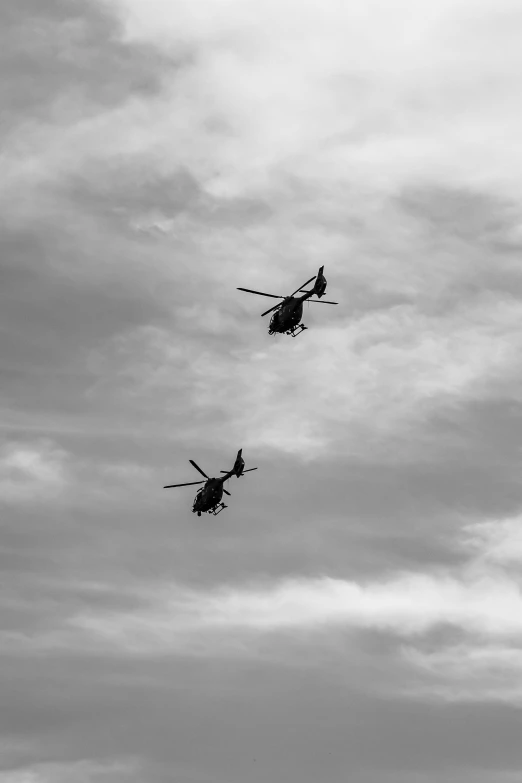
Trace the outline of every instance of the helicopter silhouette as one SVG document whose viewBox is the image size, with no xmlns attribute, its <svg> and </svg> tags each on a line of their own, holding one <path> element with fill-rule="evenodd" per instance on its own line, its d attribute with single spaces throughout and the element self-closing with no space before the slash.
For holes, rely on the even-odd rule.
<svg viewBox="0 0 522 783">
<path fill-rule="evenodd" d="M 327 282 L 323 274 L 324 266 L 321 266 L 316 277 L 312 277 L 289 296 L 284 297 L 239 287 L 238 290 L 273 298 L 282 299 L 283 301 L 261 314 L 262 317 L 272 312 L 274 313 L 269 323 L 269 334 L 283 333 L 295 337 L 307 328 L 301 321 L 303 310 L 303 303 L 307 300 L 313 303 L 320 303 L 336 305 L 338 302 L 321 301 L 321 297 L 325 294 Z M 315 279 L 313 290 L 306 290 L 306 286 Z M 304 292 L 302 296 L 294 296 L 300 292 Z M 316 300 L 311 299 L 315 295 L 320 298 Z"/>
<path fill-rule="evenodd" d="M 215 516 L 228 507 L 222 501 L 223 493 L 230 496 L 230 492 L 223 488 L 224 482 L 233 476 L 242 477 L 244 473 L 259 469 L 257 467 L 245 470 L 245 462 L 242 456 L 242 449 L 240 449 L 237 454 L 233 468 L 229 471 L 219 471 L 224 474 L 223 477 L 211 478 L 192 460 L 188 460 L 199 473 L 205 477 L 206 481 L 189 482 L 164 486 L 164 488 L 172 488 L 200 484 L 205 484 L 197 492 L 193 505 L 192 511 L 199 516 L 203 513 L 209 513 Z"/>
</svg>

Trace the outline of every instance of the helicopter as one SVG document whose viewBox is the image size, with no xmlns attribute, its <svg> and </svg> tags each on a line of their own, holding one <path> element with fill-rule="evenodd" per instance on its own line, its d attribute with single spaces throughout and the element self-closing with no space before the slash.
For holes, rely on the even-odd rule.
<svg viewBox="0 0 522 783">
<path fill-rule="evenodd" d="M 209 478 L 205 472 L 192 460 L 188 460 L 197 471 L 205 477 L 206 481 L 198 481 L 164 486 L 164 488 L 172 488 L 200 484 L 205 484 L 197 492 L 193 505 L 192 511 L 200 517 L 202 513 L 209 513 L 216 516 L 227 507 L 222 501 L 223 493 L 230 496 L 230 492 L 225 489 L 223 485 L 231 476 L 241 477 L 247 472 L 253 471 L 258 469 L 257 467 L 245 470 L 245 462 L 242 456 L 242 449 L 240 449 L 237 454 L 234 465 L 230 471 L 219 471 L 225 475 L 217 478 Z"/>
<path fill-rule="evenodd" d="M 284 300 L 260 315 L 263 317 L 272 312 L 274 313 L 269 323 L 269 334 L 283 333 L 295 337 L 307 328 L 301 321 L 303 310 L 303 303 L 307 300 L 313 303 L 338 304 L 337 302 L 321 301 L 321 297 L 325 294 L 327 282 L 323 273 L 324 265 L 319 268 L 317 276 L 311 278 L 302 286 L 297 289 L 291 295 L 286 297 L 269 294 L 250 289 L 238 287 L 238 290 Z M 315 283 L 311 290 L 306 290 L 306 286 L 315 279 Z M 315 300 L 310 298 L 315 295 L 319 298 Z M 305 292 L 300 296 L 294 296 L 300 292 Z"/>
</svg>

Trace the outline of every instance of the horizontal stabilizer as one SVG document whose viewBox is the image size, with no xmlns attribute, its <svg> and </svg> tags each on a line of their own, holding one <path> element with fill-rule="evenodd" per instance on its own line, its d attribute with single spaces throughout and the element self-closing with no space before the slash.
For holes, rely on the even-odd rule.
<svg viewBox="0 0 522 783">
<path fill-rule="evenodd" d="M 248 469 L 243 471 L 243 473 L 244 473 L 259 469 L 256 467 L 254 468 Z M 221 470 L 220 473 L 225 474 L 229 473 L 230 471 Z"/>
</svg>

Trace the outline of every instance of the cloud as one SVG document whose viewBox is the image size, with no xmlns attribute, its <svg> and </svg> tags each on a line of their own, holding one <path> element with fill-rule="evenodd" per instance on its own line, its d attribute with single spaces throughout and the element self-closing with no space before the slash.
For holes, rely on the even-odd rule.
<svg viewBox="0 0 522 783">
<path fill-rule="evenodd" d="M 207 590 L 190 589 L 180 584 L 143 584 L 135 589 L 136 604 L 128 610 L 84 612 L 64 618 L 62 626 L 49 635 L 35 638 L 34 643 L 59 649 L 61 645 L 120 651 L 133 655 L 166 655 L 191 651 L 211 655 L 220 649 L 242 655 L 263 637 L 293 636 L 297 639 L 347 631 L 388 633 L 397 638 L 423 639 L 438 629 L 455 629 L 473 639 L 489 639 L 485 646 L 477 648 L 470 665 L 485 666 L 500 655 L 499 662 L 517 660 L 518 648 L 508 646 L 522 640 L 522 598 L 517 580 L 505 572 L 485 567 L 481 557 L 472 557 L 460 567 L 423 573 L 399 572 L 374 581 L 303 577 L 248 585 L 213 586 Z M 408 663 L 417 666 L 428 660 L 448 667 L 456 652 L 469 649 L 464 645 L 426 655 L 413 649 L 408 655 Z M 12 648 L 20 644 L 20 636 L 3 636 L 3 642 Z M 493 640 L 504 640 L 506 647 L 492 646 Z"/>
<path fill-rule="evenodd" d="M 32 504 L 43 501 L 55 507 L 59 501 L 74 506 L 92 507 L 124 506 L 135 501 L 131 498 L 151 483 L 151 468 L 129 460 L 95 462 L 70 454 L 55 442 L 48 439 L 41 439 L 36 441 L 26 442 L 6 441 L 0 450 L 0 501 L 9 504 Z"/>
<path fill-rule="evenodd" d="M 54 499 L 62 493 L 67 486 L 68 454 L 47 439 L 33 443 L 26 444 L 13 442 L 4 444 L 0 451 L 0 501 L 7 503 L 20 503 Z"/>
<path fill-rule="evenodd" d="M 230 440 L 231 434 L 251 449 L 274 449 L 312 459 L 320 459 L 328 448 L 363 457 L 399 434 L 423 424 L 434 413 L 473 401 L 486 401 L 505 389 L 516 397 L 513 384 L 522 350 L 518 329 L 520 310 L 519 303 L 480 298 L 474 307 L 458 308 L 449 314 L 428 316 L 409 304 L 378 313 L 370 313 L 356 320 L 344 319 L 339 326 L 315 325 L 300 344 L 275 341 L 266 349 L 233 349 L 226 355 L 198 344 L 196 351 L 190 339 L 176 342 L 168 329 L 144 327 L 112 340 L 91 361 L 102 369 L 99 386 L 92 386 L 91 395 L 115 395 L 145 409 L 162 404 L 173 425 L 183 406 L 204 417 L 217 438 Z M 229 329 L 226 316 L 212 322 L 217 333 Z M 188 426 L 187 437 L 198 437 L 201 420 L 193 430 Z M 222 428 L 221 419 L 228 421 L 226 434 Z M 308 359 L 311 350 L 316 358 L 311 363 Z M 305 312 L 304 321 L 315 317 Z M 267 326 L 259 322 L 259 331 Z M 414 448 L 413 437 L 408 447 Z"/>
<path fill-rule="evenodd" d="M 1 730 L 24 738 L 16 773 L 35 783 L 94 780 L 192 780 L 336 780 L 349 773 L 365 783 L 393 780 L 429 781 L 503 781 L 503 768 L 520 768 L 519 742 L 509 706 L 520 704 L 519 468 L 521 352 L 520 198 L 519 7 L 511 0 L 352 2 L 125 0 L 13 2 L 0 9 L 5 114 L 0 161 L 2 217 L 2 426 L 11 432 L 0 453 L 2 513 Z M 236 490 L 229 510 L 217 519 L 192 519 L 188 494 L 162 493 L 161 484 L 184 479 L 188 455 L 213 471 L 240 447 L 261 470 Z M 299 340 L 268 338 L 261 300 L 236 291 L 237 284 L 284 295 L 324 264 L 336 307 L 305 308 L 307 331 Z M 107 746 L 118 758 L 139 755 L 137 766 L 104 763 Z M 443 699 L 445 710 L 417 703 Z"/>
<path fill-rule="evenodd" d="M 493 702 L 510 704 L 522 707 L 522 689 L 520 685 L 520 677 L 522 669 L 522 647 L 497 645 L 484 641 L 470 639 L 458 645 L 450 645 L 437 649 L 418 649 L 414 647 L 406 647 L 402 649 L 402 657 L 404 662 L 422 676 L 422 680 L 414 685 L 404 685 L 404 691 L 414 698 L 450 703 L 465 702 Z"/>
<path fill-rule="evenodd" d="M 465 575 L 404 573 L 376 582 L 355 582 L 330 578 L 282 580 L 278 583 L 253 586 L 223 587 L 216 586 L 207 591 L 189 589 L 181 585 L 150 584 L 135 590 L 137 602 L 130 610 L 86 611 L 61 618 L 60 625 L 42 634 L 37 632 L 28 636 L 15 632 L 3 632 L 0 643 L 4 650 L 24 649 L 43 650 L 106 650 L 133 655 L 162 656 L 190 651 L 212 656 L 219 649 L 241 655 L 255 649 L 260 638 L 290 635 L 303 641 L 311 634 L 321 636 L 344 631 L 383 632 L 402 638 L 421 638 L 438 628 L 452 627 L 468 634 L 494 639 L 522 639 L 522 598 L 517 584 L 502 575 L 486 574 L 479 578 Z"/>
<path fill-rule="evenodd" d="M 462 680 L 472 680 L 480 677 L 485 674 L 512 675 L 522 669 L 522 648 L 518 648 L 493 645 L 479 648 L 463 644 L 424 654 L 418 650 L 409 650 L 405 647 L 405 655 L 411 663 L 423 668 L 433 674 L 442 674 L 446 677 L 451 677 L 462 684 Z"/>
<path fill-rule="evenodd" d="M 522 596 L 517 575 L 500 567 L 504 561 L 488 558 L 488 540 L 478 552 L 476 544 L 469 546 L 469 526 L 462 547 L 467 559 L 459 565 L 420 572 L 396 572 L 373 580 L 318 577 L 299 577 L 234 584 L 213 584 L 204 590 L 177 583 L 142 581 L 123 591 L 110 610 L 90 603 L 79 608 L 72 603 L 67 613 L 48 615 L 45 630 L 1 632 L 0 644 L 3 654 L 85 655 L 143 660 L 187 658 L 263 660 L 295 665 L 296 655 L 303 645 L 310 646 L 310 666 L 322 665 L 321 648 L 328 652 L 329 666 L 340 666 L 344 657 L 355 654 L 347 645 L 347 633 L 353 639 L 388 638 L 386 662 L 389 678 L 390 650 L 394 650 L 394 676 L 383 689 L 395 697 L 429 700 L 522 703 L 522 692 L 517 684 L 522 664 Z M 110 594 L 109 585 L 77 586 L 86 598 L 94 588 L 102 595 Z M 477 540 L 485 526 L 480 522 L 474 526 Z M 375 676 L 383 674 L 378 666 Z"/>
<path fill-rule="evenodd" d="M 522 559 L 522 520 L 519 516 L 511 519 L 501 519 L 470 525 L 464 528 L 463 535 L 463 544 L 475 548 L 482 562 L 500 565 L 505 568 L 511 566 L 516 567 Z"/>
<path fill-rule="evenodd" d="M 463 132 L 477 126 L 475 116 L 497 91 L 477 71 L 477 59 L 510 91 L 512 66 L 485 47 L 492 28 L 500 39 L 509 33 L 506 14 L 515 12 L 511 3 L 445 3 L 435 8 L 405 0 L 392 11 L 378 2 L 362 14 L 355 5 L 332 2 L 325 11 L 308 2 L 294 20 L 295 3 L 268 4 L 261 13 L 249 3 L 193 8 L 189 3 L 99 2 L 98 9 L 118 15 L 105 23 L 126 73 L 132 47 L 169 50 L 177 65 L 158 61 L 157 90 L 136 92 L 73 117 L 66 113 L 18 129 L 6 147 L 4 182 L 22 183 L 19 214 L 15 188 L 6 189 L 6 206 L 14 211 L 13 224 L 18 230 L 34 223 L 33 207 L 46 227 L 62 216 L 71 244 L 63 254 L 63 230 L 51 246 L 53 272 L 104 287 L 113 278 L 155 305 L 143 324 L 112 323 L 107 315 L 89 319 L 90 324 L 106 324 L 106 333 L 90 343 L 84 386 L 97 407 L 137 427 L 159 429 L 150 407 L 165 409 L 169 428 L 194 441 L 203 427 L 218 442 L 232 435 L 248 447 L 324 457 L 329 448 L 362 458 L 391 449 L 401 454 L 416 443 L 425 452 L 422 429 L 434 411 L 493 397 L 500 392 L 516 397 L 520 353 L 518 300 L 503 293 L 469 292 L 496 271 L 506 290 L 513 277 L 512 258 L 484 256 L 484 233 L 499 196 L 511 196 L 512 157 L 503 169 L 507 181 L 487 177 L 473 159 L 472 174 L 457 174 L 474 144 L 462 145 Z M 282 288 L 326 259 L 342 307 L 304 311 L 313 327 L 300 342 L 263 344 L 266 324 L 257 317 L 256 300 L 233 292 L 234 284 Z M 465 238 L 448 229 L 449 216 L 434 207 L 451 202 L 460 225 L 473 216 Z M 517 236 L 517 217 L 512 214 L 495 241 Z M 195 418 L 180 425 L 177 410 L 193 408 Z M 100 295 L 100 312 L 112 311 L 111 303 Z M 387 24 L 371 25 L 372 12 Z M 111 264 L 105 263 L 105 246 L 111 247 Z"/>
<path fill-rule="evenodd" d="M 243 635 L 257 634 L 288 633 L 327 633 L 336 629 L 383 631 L 406 637 L 422 636 L 437 627 L 448 626 L 493 637 L 522 637 L 522 599 L 518 587 L 508 580 L 489 576 L 474 580 L 460 579 L 446 575 L 403 574 L 378 583 L 358 583 L 333 579 L 301 579 L 255 588 L 215 588 L 209 593 L 190 591 L 174 586 L 157 598 L 143 611 L 71 618 L 71 625 L 93 637 L 129 651 L 164 654 L 183 646 L 187 638 L 209 633 L 208 654 L 212 654 L 212 638 L 230 634 L 233 645 L 236 634 Z"/>
<path fill-rule="evenodd" d="M 261 11 L 254 2 L 200 3 L 196 9 L 188 2 L 117 0 L 103 4 L 118 10 L 123 22 L 126 42 L 149 42 L 171 51 L 189 51 L 193 56 L 191 68 L 181 82 L 183 99 L 192 90 L 192 102 L 178 101 L 185 124 L 170 122 L 187 160 L 210 193 L 229 195 L 283 187 L 284 178 L 292 174 L 332 182 L 347 179 L 388 189 L 419 178 L 483 187 L 485 183 L 512 192 L 518 189 L 511 165 L 519 155 L 515 142 L 520 119 L 510 100 L 516 88 L 512 75 L 520 63 L 520 53 L 512 46 L 506 58 L 490 40 L 504 41 L 518 14 L 512 0 L 499 4 L 484 0 L 479 4 L 464 0 L 433 5 L 405 0 L 392 8 L 384 2 L 372 2 L 362 13 L 356 4 L 332 0 L 325 5 L 267 2 Z M 195 130 L 190 139 L 180 133 L 183 126 Z M 502 137 L 502 146 L 493 142 Z"/>
<path fill-rule="evenodd" d="M 147 44 L 167 51 L 180 65 L 164 73 L 159 93 L 132 95 L 110 107 L 99 107 L 73 120 L 64 111 L 58 121 L 18 128 L 5 148 L 3 178 L 5 191 L 13 195 L 17 180 L 23 186 L 62 181 L 94 160 L 101 164 L 142 159 L 150 172 L 173 174 L 183 166 L 208 194 L 219 198 L 268 196 L 277 203 L 295 196 L 294 181 L 308 183 L 308 197 L 325 186 L 338 192 L 341 182 L 357 189 L 358 202 L 366 204 L 376 192 L 396 193 L 409 185 L 429 182 L 519 196 L 519 185 L 515 175 L 521 121 L 513 105 L 520 54 L 515 46 L 507 57 L 501 43 L 510 31 L 510 14 L 517 14 L 510 0 L 500 4 L 485 0 L 478 5 L 467 0 L 437 5 L 403 0 L 397 8 L 376 1 L 362 14 L 356 4 L 331 0 L 324 8 L 312 2 L 298 8 L 293 0 L 266 3 L 261 13 L 253 2 L 199 5 L 197 11 L 185 0 L 174 2 L 135 0 L 102 1 L 98 7 L 118 13 L 126 47 Z M 380 24 L 370 22 L 377 13 Z M 491 46 L 492 35 L 499 46 Z"/>
<path fill-rule="evenodd" d="M 102 762 L 82 760 L 74 763 L 58 763 L 38 764 L 30 768 L 5 772 L 0 772 L 0 783 L 124 783 L 138 779 L 138 768 L 133 762 Z"/>
</svg>

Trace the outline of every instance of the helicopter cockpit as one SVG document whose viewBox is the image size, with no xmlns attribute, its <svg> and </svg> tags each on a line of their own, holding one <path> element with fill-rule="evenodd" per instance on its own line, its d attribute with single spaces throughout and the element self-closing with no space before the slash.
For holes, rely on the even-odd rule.
<svg viewBox="0 0 522 783">
<path fill-rule="evenodd" d="M 279 313 L 277 310 L 272 317 L 270 321 L 269 328 L 269 334 L 273 334 L 277 332 L 278 331 L 279 319 Z"/>
</svg>

